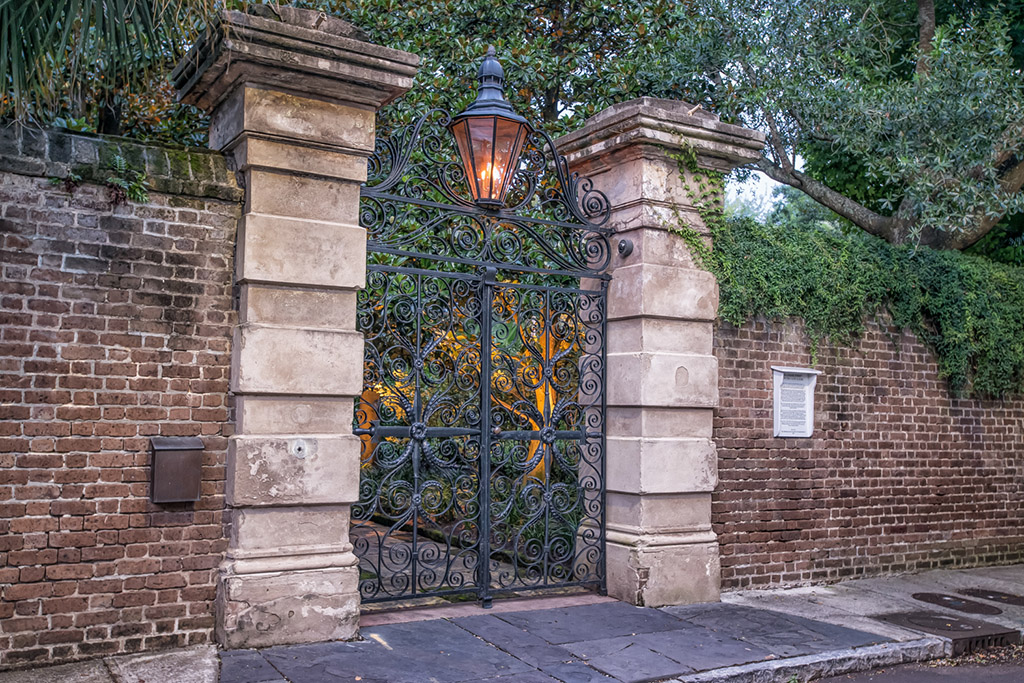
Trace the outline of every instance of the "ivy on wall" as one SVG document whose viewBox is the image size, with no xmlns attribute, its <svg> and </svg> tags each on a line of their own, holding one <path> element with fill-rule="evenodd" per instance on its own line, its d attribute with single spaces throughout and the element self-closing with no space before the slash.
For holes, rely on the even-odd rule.
<svg viewBox="0 0 1024 683">
<path fill-rule="evenodd" d="M 719 207 L 725 179 L 721 174 L 699 169 L 692 149 L 674 157 L 691 174 L 690 197 L 711 232 L 714 248 L 710 248 L 691 227 L 674 228 L 685 239 L 703 266 L 715 274 L 720 284 L 720 318 L 737 326 L 758 315 L 772 319 L 803 318 L 814 350 L 825 340 L 838 345 L 850 345 L 862 333 L 865 320 L 886 312 L 898 327 L 910 330 L 934 350 L 940 370 L 954 395 L 995 398 L 1024 392 L 1024 268 L 958 252 L 894 246 L 857 230 L 849 234 L 823 225 L 763 222 L 751 218 L 726 216 Z"/>
</svg>

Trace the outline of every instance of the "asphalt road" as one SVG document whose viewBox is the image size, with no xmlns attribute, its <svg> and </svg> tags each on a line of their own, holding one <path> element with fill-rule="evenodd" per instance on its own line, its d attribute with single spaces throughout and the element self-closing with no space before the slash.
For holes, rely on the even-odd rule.
<svg viewBox="0 0 1024 683">
<path fill-rule="evenodd" d="M 926 664 L 911 664 L 868 672 L 838 676 L 820 680 L 818 683 L 1024 683 L 1024 664 L 970 665 L 931 667 Z"/>
</svg>

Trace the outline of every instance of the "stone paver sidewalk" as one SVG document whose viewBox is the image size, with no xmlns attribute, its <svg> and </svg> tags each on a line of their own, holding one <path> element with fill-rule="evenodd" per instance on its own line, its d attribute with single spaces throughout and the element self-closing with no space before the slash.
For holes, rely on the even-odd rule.
<svg viewBox="0 0 1024 683">
<path fill-rule="evenodd" d="M 494 683 L 572 683 L 667 680 L 691 683 L 787 683 L 941 657 L 950 651 L 950 640 L 873 619 L 879 614 L 919 609 L 958 614 L 913 599 L 914 592 L 957 593 L 970 588 L 1024 595 L 1024 565 L 984 569 L 927 572 L 908 576 L 851 581 L 833 586 L 729 593 L 718 603 L 656 609 L 635 607 L 606 598 L 570 596 L 543 601 L 500 601 L 490 611 L 467 605 L 442 607 L 428 612 L 413 610 L 364 616 L 361 642 L 337 642 L 220 652 L 220 683 L 431 683 L 487 681 Z M 161 653 L 115 657 L 90 662 L 0 674 L 0 683 L 217 683 L 218 655 L 212 646 Z M 1002 614 L 980 617 L 986 621 L 1024 631 L 1024 605 L 1001 604 Z"/>
<path fill-rule="evenodd" d="M 216 647 L 211 645 L 145 654 L 116 656 L 76 663 L 18 671 L 0 672 L 0 683 L 216 683 L 218 679 L 218 653 Z"/>
<path fill-rule="evenodd" d="M 351 681 L 366 683 L 401 683 L 489 681 L 496 683 L 527 683 L 643 681 L 672 678 L 705 670 L 889 643 L 886 637 L 771 611 L 726 604 L 710 604 L 660 609 L 640 608 L 616 601 L 593 604 L 363 627 L 363 642 L 307 645 L 222 653 L 221 683 L 311 683 Z"/>
</svg>

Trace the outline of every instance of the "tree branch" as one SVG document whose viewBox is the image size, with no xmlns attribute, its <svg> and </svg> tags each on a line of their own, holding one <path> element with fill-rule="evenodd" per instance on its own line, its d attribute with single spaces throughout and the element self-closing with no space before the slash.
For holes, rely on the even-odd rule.
<svg viewBox="0 0 1024 683">
<path fill-rule="evenodd" d="M 919 54 L 916 69 L 917 73 L 927 73 L 929 68 L 927 58 L 931 51 L 931 45 L 936 31 L 936 18 L 934 0 L 917 0 L 919 35 Z"/>
<path fill-rule="evenodd" d="M 754 166 L 772 179 L 800 190 L 822 205 L 849 220 L 867 232 L 892 243 L 898 243 L 906 236 L 909 225 L 907 221 L 894 217 L 884 216 L 875 212 L 806 175 L 795 170 L 789 170 L 773 163 L 763 156 Z"/>
<path fill-rule="evenodd" d="M 935 248 L 960 250 L 968 248 L 987 234 L 1003 218 L 1004 214 L 993 216 L 979 216 L 974 228 L 969 231 L 959 231 L 955 233 L 927 229 L 922 232 L 921 243 Z M 1024 186 L 1024 159 L 1022 159 L 1002 175 L 1000 182 L 1001 190 L 1009 194 L 1014 194 L 1021 191 Z"/>
</svg>

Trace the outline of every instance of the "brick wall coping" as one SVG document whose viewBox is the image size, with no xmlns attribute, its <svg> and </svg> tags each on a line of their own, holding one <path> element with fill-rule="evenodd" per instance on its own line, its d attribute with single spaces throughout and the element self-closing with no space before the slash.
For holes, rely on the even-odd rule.
<svg viewBox="0 0 1024 683">
<path fill-rule="evenodd" d="M 140 142 L 124 137 L 98 135 L 54 128 L 43 129 L 16 124 L 0 126 L 0 171 L 39 177 L 66 178 L 73 173 L 81 176 L 83 181 L 104 184 L 110 173 L 111 160 L 118 155 L 122 156 L 131 168 L 145 173 L 150 190 L 159 193 L 236 201 L 241 201 L 244 195 L 222 154 L 210 150 Z"/>
</svg>

